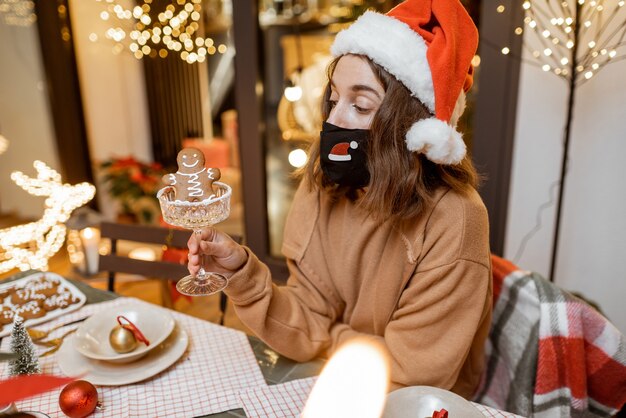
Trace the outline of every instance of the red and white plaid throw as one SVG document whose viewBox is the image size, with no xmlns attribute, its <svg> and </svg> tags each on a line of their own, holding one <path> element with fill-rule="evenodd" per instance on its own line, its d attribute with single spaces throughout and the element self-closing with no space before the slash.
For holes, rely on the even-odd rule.
<svg viewBox="0 0 626 418">
<path fill-rule="evenodd" d="M 478 402 L 526 416 L 541 417 L 570 416 L 611 417 L 626 403 L 626 338 L 605 318 L 587 303 L 569 294 L 536 274 L 520 270 L 510 262 L 492 256 L 494 283 L 494 307 L 491 332 L 486 346 L 487 368 L 475 399 Z"/>
</svg>

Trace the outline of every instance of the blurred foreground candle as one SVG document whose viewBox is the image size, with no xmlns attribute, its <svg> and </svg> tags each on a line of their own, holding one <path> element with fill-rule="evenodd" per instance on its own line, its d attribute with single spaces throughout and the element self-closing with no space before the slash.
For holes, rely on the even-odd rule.
<svg viewBox="0 0 626 418">
<path fill-rule="evenodd" d="M 380 417 L 382 413 L 389 383 L 389 361 L 384 351 L 381 347 L 370 340 L 356 339 L 342 346 L 331 358 L 322 371 L 306 403 L 302 416 L 304 418 L 343 418 L 347 417 L 376 418 Z"/>
</svg>

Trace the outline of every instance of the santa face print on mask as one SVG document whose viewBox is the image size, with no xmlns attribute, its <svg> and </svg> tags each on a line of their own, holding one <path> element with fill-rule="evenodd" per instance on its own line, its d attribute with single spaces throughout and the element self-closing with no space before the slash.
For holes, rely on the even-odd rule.
<svg viewBox="0 0 626 418">
<path fill-rule="evenodd" d="M 367 165 L 367 158 L 366 149 L 369 138 L 369 130 L 361 129 L 351 129 L 341 128 L 325 121 L 320 136 L 320 162 L 323 173 L 328 179 L 341 186 L 345 186 L 353 188 L 361 188 L 369 185 L 370 175 Z"/>
<path fill-rule="evenodd" d="M 208 199 L 215 196 L 212 184 L 215 181 L 219 180 L 221 176 L 220 170 L 216 168 L 205 168 L 205 159 L 203 153 L 199 150 L 195 148 L 184 148 L 179 153 L 177 157 L 178 169 L 177 173 L 166 174 L 163 178 L 164 184 L 175 188 L 176 194 L 176 200 L 183 201 L 200 201 Z"/>
</svg>

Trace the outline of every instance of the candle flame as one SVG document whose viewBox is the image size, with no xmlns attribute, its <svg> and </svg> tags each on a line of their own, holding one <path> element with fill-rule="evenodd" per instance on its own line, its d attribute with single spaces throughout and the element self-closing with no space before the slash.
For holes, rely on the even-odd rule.
<svg viewBox="0 0 626 418">
<path fill-rule="evenodd" d="M 355 340 L 340 348 L 331 358 L 325 367 L 312 390 L 304 409 L 302 418 L 344 418 L 350 416 L 364 418 L 377 418 L 381 416 L 389 383 L 389 363 L 386 355 L 382 348 L 367 340 Z"/>
</svg>

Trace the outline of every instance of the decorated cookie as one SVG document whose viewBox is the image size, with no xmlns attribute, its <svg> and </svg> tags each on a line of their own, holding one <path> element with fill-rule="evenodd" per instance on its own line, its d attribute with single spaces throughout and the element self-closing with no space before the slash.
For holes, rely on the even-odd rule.
<svg viewBox="0 0 626 418">
<path fill-rule="evenodd" d="M 221 176 L 220 170 L 216 168 L 205 168 L 205 161 L 204 156 L 201 151 L 195 148 L 184 148 L 179 153 L 177 157 L 178 170 L 176 173 L 166 174 L 163 178 L 163 184 L 174 187 L 176 192 L 176 200 L 193 202 L 205 200 L 215 196 L 215 192 L 213 186 L 213 182 L 219 180 Z"/>
<path fill-rule="evenodd" d="M 0 290 L 0 303 L 8 296 L 10 296 L 15 290 L 15 288 L 11 287 L 12 288 L 7 288 Z"/>
<path fill-rule="evenodd" d="M 11 302 L 16 305 L 22 305 L 26 303 L 31 301 L 35 301 L 41 305 L 46 298 L 46 295 L 39 293 L 32 289 L 26 288 L 18 289 L 11 295 Z"/>
<path fill-rule="evenodd" d="M 46 314 L 46 312 L 37 301 L 30 301 L 18 307 L 15 311 L 15 315 L 19 316 L 25 320 L 36 318 L 40 318 Z"/>
<path fill-rule="evenodd" d="M 3 325 L 9 324 L 13 322 L 14 314 L 13 310 L 9 307 L 3 306 L 0 310 L 0 324 Z"/>
<path fill-rule="evenodd" d="M 65 291 L 58 294 L 48 297 L 43 303 L 43 308 L 47 311 L 52 311 L 56 309 L 63 309 L 73 304 L 77 303 L 80 300 L 73 296 L 71 292 Z"/>
<path fill-rule="evenodd" d="M 58 279 L 49 279 L 44 276 L 42 278 L 28 281 L 24 287 L 25 289 L 29 289 L 38 293 L 45 295 L 46 297 L 51 296 L 57 293 L 57 290 L 61 283 Z"/>
</svg>

